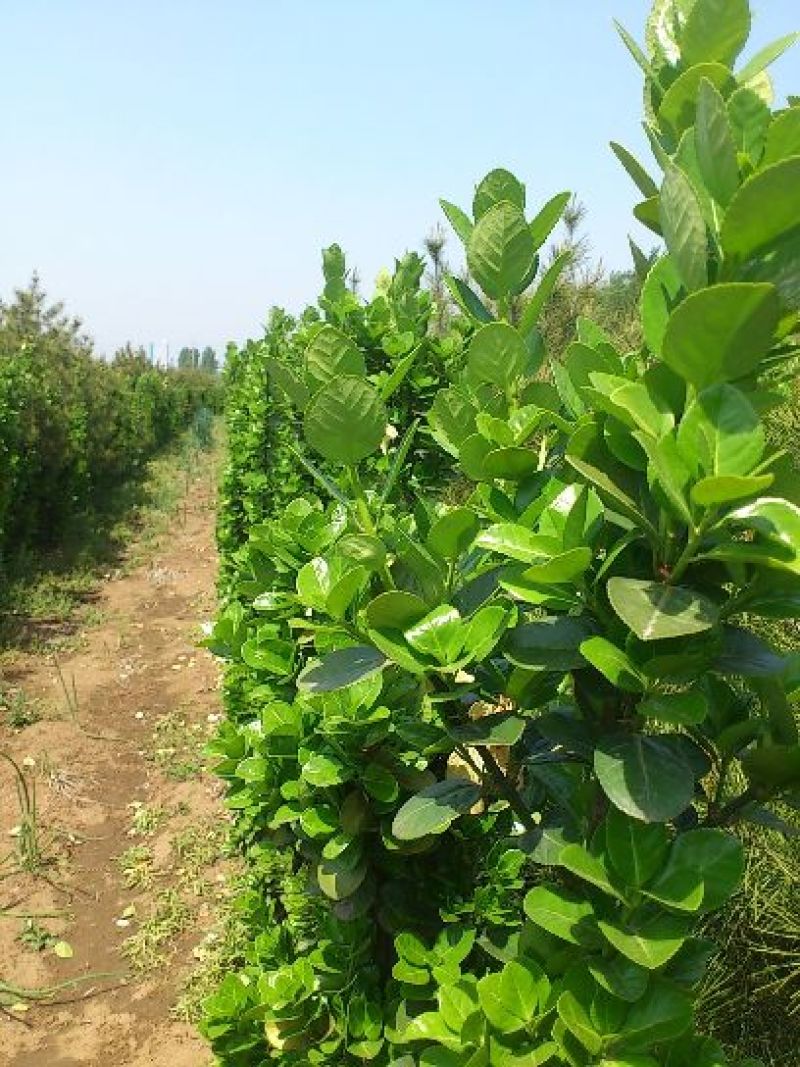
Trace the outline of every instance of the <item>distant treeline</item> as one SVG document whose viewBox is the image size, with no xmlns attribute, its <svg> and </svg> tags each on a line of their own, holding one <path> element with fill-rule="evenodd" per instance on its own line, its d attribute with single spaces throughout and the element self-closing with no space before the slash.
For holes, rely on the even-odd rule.
<svg viewBox="0 0 800 1067">
<path fill-rule="evenodd" d="M 137 473 L 152 454 L 190 424 L 199 408 L 219 408 L 221 388 L 215 375 L 203 370 L 165 370 L 152 366 L 143 351 L 125 345 L 109 363 L 96 358 L 80 321 L 66 315 L 61 304 L 50 304 L 36 276 L 26 289 L 17 290 L 9 303 L 0 302 L 0 579 L 16 556 L 29 549 L 56 545 L 67 521 L 78 512 L 101 508 L 111 489 Z"/>
</svg>

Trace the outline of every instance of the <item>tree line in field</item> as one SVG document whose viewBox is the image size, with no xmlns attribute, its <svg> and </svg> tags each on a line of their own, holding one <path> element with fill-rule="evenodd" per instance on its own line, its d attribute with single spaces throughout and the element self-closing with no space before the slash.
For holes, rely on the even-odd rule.
<svg viewBox="0 0 800 1067">
<path fill-rule="evenodd" d="M 151 366 L 143 352 L 126 345 L 109 363 L 97 358 L 79 320 L 66 315 L 61 304 L 51 304 L 36 277 L 28 288 L 17 291 L 9 303 L 0 303 L 0 575 L 7 575 L 24 553 L 55 547 L 67 523 L 79 512 L 102 508 L 111 490 L 140 471 L 148 458 L 189 425 L 200 407 L 220 408 L 220 386 L 214 376 L 202 370 L 164 370 Z"/>
<path fill-rule="evenodd" d="M 239 942 L 228 949 L 229 972 L 207 1004 L 202 1025 L 220 1064 L 417 1067 L 775 1067 L 793 1061 L 798 997 L 797 899 L 793 887 L 800 764 L 796 705 L 800 692 L 800 486 L 797 475 L 797 368 L 800 355 L 800 100 L 775 109 L 767 68 L 795 39 L 788 36 L 740 63 L 751 27 L 747 0 L 655 0 L 642 46 L 620 31 L 645 80 L 646 124 L 655 162 L 649 170 L 618 144 L 613 149 L 642 196 L 634 214 L 662 242 L 654 256 L 632 244 L 634 272 L 601 280 L 581 261 L 576 204 L 565 192 L 532 211 L 524 184 L 504 169 L 481 180 L 468 209 L 441 201 L 468 264 L 463 276 L 449 273 L 438 233 L 427 242 L 429 264 L 409 253 L 363 299 L 338 245 L 323 251 L 324 291 L 298 319 L 273 308 L 265 335 L 226 359 L 229 459 L 223 483 L 219 533 L 223 606 L 207 645 L 226 661 L 226 719 L 212 745 L 248 870 L 235 904 Z M 567 241 L 546 252 L 558 224 L 565 224 Z"/>
</svg>

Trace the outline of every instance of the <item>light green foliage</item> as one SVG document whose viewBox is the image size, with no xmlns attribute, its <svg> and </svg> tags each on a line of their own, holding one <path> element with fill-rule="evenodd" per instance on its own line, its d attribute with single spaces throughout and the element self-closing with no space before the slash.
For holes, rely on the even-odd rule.
<svg viewBox="0 0 800 1067">
<path fill-rule="evenodd" d="M 291 404 L 298 441 L 281 447 L 277 465 L 295 455 L 293 482 L 250 527 L 248 545 L 233 558 L 236 581 L 208 645 L 229 660 L 229 717 L 212 746 L 251 863 L 283 849 L 313 903 L 302 927 L 281 928 L 282 890 L 265 885 L 265 909 L 275 928 L 257 934 L 241 973 L 228 975 L 208 1005 L 204 1027 L 220 1062 L 438 1067 L 552 1064 L 573 1067 L 720 1067 L 731 1062 L 718 1042 L 694 1030 L 694 1003 L 713 948 L 701 932 L 740 888 L 745 860 L 735 824 L 776 820 L 771 804 L 794 803 L 800 783 L 800 752 L 790 699 L 798 688 L 798 666 L 750 628 L 754 619 L 797 615 L 800 509 L 782 496 L 760 418 L 794 366 L 798 310 L 791 283 L 796 229 L 794 158 L 764 161 L 772 118 L 760 70 L 739 81 L 733 66 L 749 35 L 745 0 L 657 0 L 648 26 L 646 52 L 624 37 L 645 74 L 648 130 L 663 180 L 657 181 L 622 149 L 616 152 L 646 198 L 637 213 L 665 238 L 666 254 L 650 269 L 641 304 L 643 344 L 631 352 L 586 318 L 560 360 L 551 359 L 536 323 L 552 287 L 547 275 L 520 318 L 517 300 L 538 278 L 538 251 L 568 203 L 561 193 L 530 219 L 524 186 L 506 170 L 494 170 L 477 186 L 471 213 L 443 204 L 465 251 L 473 279 L 449 283 L 463 314 L 450 337 L 431 339 L 415 264 L 405 260 L 375 299 L 364 305 L 348 291 L 342 253 L 325 254 L 326 291 L 304 328 L 280 332 L 271 383 Z M 301 471 L 315 491 L 294 494 Z M 788 130 L 772 145 L 793 144 Z"/>
</svg>

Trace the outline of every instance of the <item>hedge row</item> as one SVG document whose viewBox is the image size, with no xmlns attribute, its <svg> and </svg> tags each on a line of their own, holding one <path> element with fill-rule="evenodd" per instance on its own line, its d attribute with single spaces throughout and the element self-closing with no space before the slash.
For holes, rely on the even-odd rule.
<svg viewBox="0 0 800 1067">
<path fill-rule="evenodd" d="M 103 507 L 110 490 L 139 471 L 146 460 L 189 424 L 201 406 L 217 409 L 221 406 L 220 386 L 214 377 L 200 372 L 167 371 L 151 366 L 143 356 L 124 352 L 112 365 L 93 357 L 89 344 L 64 320 L 49 321 L 40 314 L 21 314 L 19 304 L 0 310 L 0 559 L 7 568 L 23 552 L 56 546 L 67 522 L 77 513 Z"/>
<path fill-rule="evenodd" d="M 635 349 L 584 319 L 560 360 L 549 360 L 538 323 L 567 260 L 541 263 L 541 250 L 570 199 L 560 193 L 530 218 L 525 188 L 509 171 L 494 170 L 477 186 L 470 213 L 443 201 L 444 212 L 464 246 L 471 280 L 447 279 L 458 313 L 448 328 L 421 287 L 421 263 L 407 256 L 368 304 L 352 295 L 339 248 L 324 253 L 325 293 L 298 323 L 273 313 L 266 339 L 230 358 L 230 458 L 221 526 L 224 607 L 207 644 L 227 661 L 227 719 L 212 745 L 251 874 L 237 905 L 251 932 L 240 962 L 205 1007 L 204 1031 L 225 1067 L 275 1063 L 392 1067 L 755 1067 L 755 1061 L 696 1027 L 695 1012 L 714 944 L 703 934 L 741 886 L 746 859 L 738 825 L 791 830 L 784 819 L 800 788 L 800 747 L 792 704 L 800 693 L 799 657 L 779 653 L 762 635 L 762 620 L 792 620 L 800 612 L 800 509 L 791 465 L 768 447 L 761 415 L 784 396 L 798 359 L 797 239 L 800 107 L 772 113 L 765 68 L 788 40 L 735 67 L 751 28 L 745 0 L 656 0 L 643 49 L 622 35 L 645 75 L 647 116 L 658 178 L 617 145 L 616 152 L 644 196 L 635 213 L 667 246 L 655 263 L 633 248 L 644 281 Z"/>
</svg>

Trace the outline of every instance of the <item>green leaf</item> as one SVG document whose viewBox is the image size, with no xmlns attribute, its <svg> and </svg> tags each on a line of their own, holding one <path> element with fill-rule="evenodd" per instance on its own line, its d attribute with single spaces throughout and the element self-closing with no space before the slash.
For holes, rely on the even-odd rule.
<svg viewBox="0 0 800 1067">
<path fill-rule="evenodd" d="M 644 993 L 650 978 L 649 972 L 624 957 L 618 955 L 606 960 L 595 957 L 587 961 L 587 968 L 598 985 L 613 996 L 629 1002 L 637 1001 Z"/>
<path fill-rule="evenodd" d="M 480 524 L 477 515 L 469 508 L 454 508 L 439 517 L 433 524 L 426 539 L 426 546 L 446 560 L 454 560 L 468 549 L 479 528 Z"/>
<path fill-rule="evenodd" d="M 728 114 L 731 124 L 737 149 L 754 162 L 759 160 L 763 152 L 767 130 L 771 121 L 771 113 L 769 108 L 752 89 L 742 87 L 732 94 L 727 103 Z"/>
<path fill-rule="evenodd" d="M 380 385 L 380 396 L 384 401 L 388 401 L 400 387 L 408 375 L 424 349 L 424 344 L 419 344 L 399 360 L 391 372 Z"/>
<path fill-rule="evenodd" d="M 458 817 L 470 811 L 482 795 L 480 785 L 461 779 L 447 779 L 428 787 L 406 801 L 397 813 L 392 824 L 392 835 L 400 841 L 411 841 L 433 834 L 443 834 Z"/>
<path fill-rule="evenodd" d="M 677 141 L 682 134 L 695 124 L 699 86 L 704 79 L 708 81 L 726 98 L 736 87 L 736 83 L 729 69 L 719 63 L 710 62 L 696 64 L 692 66 L 672 82 L 661 103 L 658 114 L 660 121 L 670 127 Z"/>
<path fill-rule="evenodd" d="M 448 728 L 448 734 L 458 743 L 470 746 L 481 745 L 494 745 L 511 746 L 518 742 L 525 730 L 525 720 L 519 716 L 504 712 L 498 712 Z"/>
<path fill-rule="evenodd" d="M 598 921 L 599 929 L 609 943 L 631 961 L 650 970 L 655 970 L 661 967 L 677 953 L 685 942 L 688 928 L 685 917 L 659 912 L 651 916 L 624 928 L 610 922 Z"/>
<path fill-rule="evenodd" d="M 572 196 L 571 192 L 561 192 L 550 199 L 538 213 L 529 224 L 534 243 L 534 247 L 537 251 L 545 242 L 561 218 Z"/>
<path fill-rule="evenodd" d="M 322 860 L 317 869 L 317 881 L 323 893 L 332 900 L 339 901 L 349 897 L 357 891 L 364 881 L 367 871 L 367 864 L 359 863 L 352 867 L 348 861 L 343 861 L 341 856 L 331 860 Z"/>
<path fill-rule="evenodd" d="M 600 889 L 607 894 L 616 898 L 624 903 L 625 899 L 612 882 L 609 872 L 601 859 L 591 853 L 583 845 L 572 843 L 566 846 L 560 854 L 558 860 L 559 864 L 576 876 Z"/>
<path fill-rule="evenodd" d="M 581 619 L 563 616 L 519 625 L 511 631 L 504 650 L 506 656 L 513 665 L 530 669 L 564 672 L 584 666 L 585 662 L 579 651 L 581 643 L 592 633 L 589 624 Z"/>
<path fill-rule="evenodd" d="M 451 456 L 458 457 L 460 447 L 464 441 L 476 432 L 476 408 L 468 396 L 456 387 L 449 387 L 438 392 L 428 414 L 428 421 L 434 438 Z"/>
<path fill-rule="evenodd" d="M 502 322 L 494 322 L 483 326 L 474 334 L 468 350 L 468 366 L 470 374 L 475 381 L 493 383 L 505 389 L 524 374 L 529 373 L 530 356 L 522 336 L 514 327 Z M 537 371 L 534 365 L 532 372 Z"/>
<path fill-rule="evenodd" d="M 780 38 L 760 51 L 746 63 L 737 75 L 739 81 L 744 84 L 756 77 L 791 47 L 800 40 L 800 33 L 794 32 Z"/>
<path fill-rule="evenodd" d="M 379 595 L 368 604 L 365 611 L 369 626 L 375 629 L 387 629 L 404 630 L 418 621 L 427 613 L 428 607 L 422 599 L 414 594 L 398 590 L 393 590 Z"/>
<path fill-rule="evenodd" d="M 297 678 L 298 690 L 314 693 L 330 692 L 345 688 L 383 669 L 387 663 L 386 657 L 376 649 L 368 646 L 352 646 L 329 653 L 322 661 L 308 665 Z"/>
<path fill-rule="evenodd" d="M 462 243 L 466 246 L 468 242 L 473 229 L 473 224 L 466 213 L 461 209 L 455 205 L 441 198 L 439 202 L 445 215 Z"/>
<path fill-rule="evenodd" d="M 776 116 L 769 127 L 762 166 L 776 163 L 794 156 L 800 156 L 800 107 L 795 106 Z"/>
<path fill-rule="evenodd" d="M 488 173 L 481 181 L 476 188 L 473 200 L 473 216 L 477 223 L 493 206 L 505 201 L 524 211 L 526 202 L 525 186 L 509 171 L 503 168 L 496 168 Z"/>
<path fill-rule="evenodd" d="M 800 554 L 800 508 L 788 501 L 778 498 L 763 498 L 734 512 L 729 516 L 730 520 L 756 531 L 764 536 L 777 542 L 789 549 L 795 558 L 791 568 L 796 569 L 797 558 Z"/>
<path fill-rule="evenodd" d="M 702 885 L 702 910 L 706 912 L 718 909 L 728 900 L 740 883 L 744 868 L 744 856 L 741 842 L 723 830 L 707 828 L 701 828 L 680 834 L 672 845 L 668 862 L 661 875 L 648 889 L 659 899 L 668 900 L 672 892 L 679 892 L 687 876 Z"/>
<path fill-rule="evenodd" d="M 744 377 L 756 370 L 773 343 L 780 318 L 780 309 L 777 291 L 769 284 L 729 283 L 716 285 L 692 294 L 676 308 L 669 320 L 663 342 L 663 358 L 670 367 L 699 390 L 721 381 L 729 381 Z"/>
<path fill-rule="evenodd" d="M 446 273 L 445 280 L 453 298 L 465 314 L 482 323 L 490 323 L 494 321 L 492 313 L 487 309 L 478 296 L 467 284 L 457 277 Z"/>
<path fill-rule="evenodd" d="M 680 40 L 682 59 L 687 65 L 716 61 L 731 67 L 747 42 L 751 27 L 749 0 L 695 0 L 682 31 Z"/>
<path fill-rule="evenodd" d="M 269 382 L 276 387 L 291 402 L 302 411 L 307 405 L 310 395 L 308 387 L 298 379 L 292 370 L 277 359 L 269 357 L 265 362 Z"/>
<path fill-rule="evenodd" d="M 653 976 L 643 997 L 632 1006 L 625 1019 L 623 1040 L 626 1049 L 649 1051 L 656 1045 L 674 1040 L 690 1028 L 693 1020 L 693 1003 L 691 997 L 673 983 L 658 976 Z"/>
<path fill-rule="evenodd" d="M 743 184 L 729 204 L 720 232 L 720 241 L 726 257 L 741 263 L 771 250 L 800 232 L 800 157 L 794 157 L 769 166 L 757 172 Z"/>
<path fill-rule="evenodd" d="M 609 599 L 617 615 L 644 642 L 684 636 L 708 630 L 717 623 L 718 613 L 716 606 L 706 597 L 692 590 L 639 579 L 616 577 L 609 580 L 607 587 Z"/>
<path fill-rule="evenodd" d="M 526 527 L 513 523 L 499 523 L 491 526 L 479 534 L 475 541 L 476 546 L 525 563 L 532 563 L 546 559 L 558 553 L 561 547 L 559 541 L 552 537 L 534 533 Z"/>
<path fill-rule="evenodd" d="M 384 437 L 388 419 L 384 404 L 376 390 L 360 377 L 345 376 L 331 381 L 316 393 L 306 410 L 304 423 L 306 439 L 313 448 L 331 462 L 348 465 L 356 464 L 377 450 Z"/>
<path fill-rule="evenodd" d="M 509 202 L 501 202 L 494 205 L 476 224 L 467 247 L 467 261 L 471 273 L 486 294 L 495 299 L 505 299 L 527 275 L 535 252 L 534 241 L 521 210 Z"/>
<path fill-rule="evenodd" d="M 511 960 L 497 973 L 487 975 L 478 981 L 477 989 L 480 1005 L 491 1026 L 501 1034 L 513 1034 L 528 1026 L 536 1017 L 544 1006 L 549 995 L 550 983 L 539 967 L 532 962 L 525 964 Z"/>
<path fill-rule="evenodd" d="M 519 322 L 518 328 L 521 334 L 527 337 L 537 324 L 542 311 L 552 295 L 564 270 L 573 257 L 573 251 L 568 249 L 558 254 L 541 279 L 535 291 L 526 304 Z"/>
<path fill-rule="evenodd" d="M 538 453 L 531 448 L 519 447 L 507 447 L 488 450 L 483 454 L 481 469 L 481 480 L 499 479 L 510 481 L 522 481 L 537 470 L 539 464 Z"/>
<path fill-rule="evenodd" d="M 629 692 L 642 692 L 644 688 L 643 678 L 627 654 L 605 638 L 597 636 L 588 639 L 580 644 L 580 651 L 584 658 L 590 663 L 616 687 Z"/>
<path fill-rule="evenodd" d="M 637 706 L 637 712 L 647 718 L 677 726 L 686 726 L 699 725 L 707 718 L 709 711 L 708 701 L 704 693 L 698 690 L 683 692 L 674 692 L 651 695 Z"/>
<path fill-rule="evenodd" d="M 604 1044 L 603 1038 L 596 1027 L 592 1018 L 581 1001 L 571 990 L 565 990 L 558 999 L 557 1004 L 558 1015 L 563 1023 L 583 1047 L 593 1056 L 600 1053 Z M 572 1059 L 574 1063 L 581 1063 L 586 1061 Z"/>
<path fill-rule="evenodd" d="M 659 822 L 647 824 L 628 816 L 617 808 L 611 807 L 605 825 L 605 841 L 613 868 L 628 886 L 640 888 L 647 884 L 663 866 L 669 849 L 669 839 L 666 826 Z"/>
<path fill-rule="evenodd" d="M 575 455 L 569 454 L 566 457 L 568 463 L 589 482 L 595 486 L 602 497 L 608 499 L 619 509 L 620 513 L 633 521 L 636 525 L 650 533 L 654 532 L 652 526 L 639 509 L 633 499 L 602 470 Z"/>
<path fill-rule="evenodd" d="M 730 475 L 739 476 L 748 475 L 762 459 L 765 443 L 764 429 L 746 396 L 733 386 L 723 383 L 704 390 L 688 408 L 678 428 L 677 437 L 678 449 L 693 475 L 716 476 Z"/>
<path fill-rule="evenodd" d="M 306 375 L 314 390 L 337 378 L 345 376 L 365 377 L 366 367 L 362 354 L 349 338 L 331 325 L 326 324 L 318 332 L 306 350 L 305 359 Z"/>
<path fill-rule="evenodd" d="M 707 258 L 708 253 L 706 226 L 698 200 L 690 182 L 675 165 L 670 164 L 667 169 L 660 199 L 660 216 L 665 242 L 684 285 L 690 292 L 704 288 L 708 283 Z"/>
<path fill-rule="evenodd" d="M 724 99 L 712 83 L 705 79 L 700 84 L 696 119 L 695 140 L 698 164 L 704 181 L 715 200 L 724 207 L 728 204 L 739 187 L 739 170 L 734 140 Z"/>
<path fill-rule="evenodd" d="M 602 737 L 595 750 L 594 767 L 601 787 L 613 804 L 623 812 L 646 823 L 666 821 L 677 817 L 691 804 L 694 791 L 694 771 L 685 757 L 684 749 L 675 735 L 619 735 Z"/>
<path fill-rule="evenodd" d="M 660 355 L 668 322 L 682 290 L 682 284 L 675 262 L 668 256 L 658 260 L 650 269 L 642 289 L 641 300 L 641 316 L 645 338 L 650 349 L 656 355 Z"/>
<path fill-rule="evenodd" d="M 558 554 L 545 561 L 537 563 L 521 572 L 518 577 L 524 582 L 542 585 L 552 585 L 573 582 L 583 574 L 589 567 L 593 558 L 592 550 L 587 547 L 578 547 Z"/>
<path fill-rule="evenodd" d="M 621 145 L 612 141 L 610 145 L 613 151 L 640 191 L 645 198 L 653 198 L 659 195 L 659 188 L 655 182 L 630 152 Z"/>
<path fill-rule="evenodd" d="M 462 620 L 457 608 L 444 604 L 439 606 L 410 627 L 404 633 L 405 638 L 414 650 L 432 656 L 441 664 L 446 665 L 455 661 L 462 649 L 465 634 Z"/>
<path fill-rule="evenodd" d="M 542 884 L 530 889 L 524 900 L 524 912 L 530 920 L 554 936 L 575 945 L 594 945 L 596 941 L 596 922 L 592 905 L 588 899 L 561 887 Z"/>
<path fill-rule="evenodd" d="M 758 476 L 737 476 L 733 475 L 713 476 L 702 479 L 691 488 L 691 499 L 697 505 L 703 507 L 711 507 L 743 500 L 756 495 L 773 483 L 774 476 L 769 474 Z"/>
</svg>

